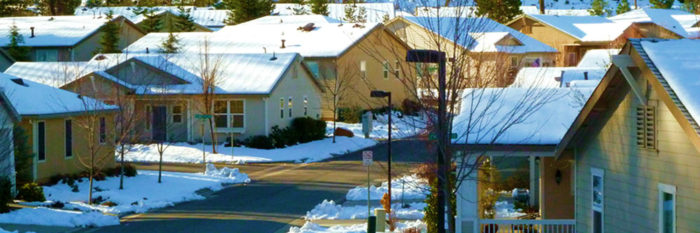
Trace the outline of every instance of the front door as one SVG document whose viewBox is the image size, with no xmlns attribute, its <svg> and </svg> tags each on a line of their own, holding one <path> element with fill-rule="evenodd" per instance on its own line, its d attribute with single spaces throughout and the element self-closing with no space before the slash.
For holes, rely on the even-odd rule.
<svg viewBox="0 0 700 233">
<path fill-rule="evenodd" d="M 166 126 L 167 120 L 167 110 L 166 106 L 154 106 L 152 109 L 152 123 L 153 121 L 152 130 L 152 139 L 155 141 L 161 142 L 166 140 L 167 130 Z"/>
</svg>

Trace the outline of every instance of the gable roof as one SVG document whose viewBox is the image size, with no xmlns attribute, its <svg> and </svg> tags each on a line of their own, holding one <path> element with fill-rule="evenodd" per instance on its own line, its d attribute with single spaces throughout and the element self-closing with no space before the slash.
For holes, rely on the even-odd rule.
<svg viewBox="0 0 700 233">
<path fill-rule="evenodd" d="M 572 81 L 589 79 L 590 80 L 595 80 L 599 81 L 604 75 L 607 69 L 604 67 L 523 67 L 518 72 L 513 83 L 510 87 L 527 88 L 537 87 L 538 88 L 546 88 L 567 87 L 567 83 L 571 83 Z"/>
<path fill-rule="evenodd" d="M 86 16 L 105 16 L 110 10 L 116 15 L 120 15 L 125 17 L 131 21 L 138 24 L 146 18 L 143 14 L 135 14 L 140 9 L 150 9 L 154 11 L 154 14 L 159 15 L 168 12 L 178 16 L 180 13 L 178 7 L 172 6 L 138 7 L 129 7 L 125 6 L 119 7 L 97 7 L 91 8 L 82 6 L 76 8 L 74 12 L 75 15 Z M 218 10 L 212 7 L 201 7 L 185 6 L 184 9 L 188 11 L 195 23 L 212 29 L 220 28 L 226 25 L 224 22 L 227 17 L 227 10 Z"/>
<path fill-rule="evenodd" d="M 357 7 L 357 9 L 362 8 L 366 8 L 366 21 L 371 23 L 378 22 L 383 22 L 385 16 L 392 20 L 396 15 L 394 4 L 385 2 L 386 3 L 344 3 L 331 3 L 327 4 L 328 10 L 328 17 L 337 21 L 341 21 L 345 22 L 345 6 L 352 7 L 353 5 Z M 273 11 L 273 15 L 278 15 L 282 16 L 287 15 L 294 15 L 294 10 L 297 4 L 285 3 L 277 3 Z M 310 4 L 305 4 L 305 9 L 311 14 L 311 8 Z M 359 14 L 356 9 L 355 15 Z"/>
<path fill-rule="evenodd" d="M 580 16 L 550 15 L 526 14 L 511 21 L 508 25 L 524 17 L 529 18 L 550 26 L 564 33 L 569 35 L 578 40 L 585 42 L 604 42 L 614 40 L 620 36 L 623 31 L 631 25 L 631 22 L 617 22 L 601 16 Z"/>
<path fill-rule="evenodd" d="M 7 69 L 4 73 L 17 77 L 29 80 L 46 85 L 58 88 L 62 87 L 64 85 L 73 81 L 79 77 L 94 71 L 94 69 L 88 66 L 89 62 L 16 62 Z"/>
<path fill-rule="evenodd" d="M 700 16 L 689 13 L 685 11 L 674 9 L 664 9 L 642 8 L 611 17 L 609 19 L 616 22 L 627 23 L 654 23 L 671 31 L 685 38 L 693 37 L 698 35 L 698 29 L 693 29 L 693 26 L 700 21 Z"/>
<path fill-rule="evenodd" d="M 450 7 L 441 6 L 437 7 L 433 6 L 415 7 L 415 16 L 423 17 L 426 16 L 434 17 L 439 15 L 443 17 L 454 17 L 458 16 L 463 17 L 475 17 L 477 8 L 476 6 L 448 6 Z M 557 9 L 545 8 L 545 15 L 556 15 L 585 16 L 589 16 L 590 14 L 587 9 Z M 539 6 L 529 6 L 524 4 L 519 7 L 523 14 L 539 14 Z"/>
<path fill-rule="evenodd" d="M 606 68 L 610 66 L 611 62 L 611 57 L 620 53 L 620 49 L 591 49 L 586 51 L 586 52 L 577 65 L 577 67 L 589 67 Z"/>
<path fill-rule="evenodd" d="M 509 27 L 487 18 L 437 17 L 400 17 L 396 20 L 402 20 L 421 27 L 471 51 L 478 52 L 497 52 L 512 53 L 549 52 L 557 52 L 555 49 L 524 34 Z M 522 45 L 515 45 L 505 46 L 497 43 L 506 37 L 516 38 Z"/>
<path fill-rule="evenodd" d="M 20 34 L 25 38 L 21 46 L 40 47 L 71 47 L 98 31 L 102 25 L 108 21 L 104 17 L 97 18 L 90 16 L 33 16 L 29 17 L 0 17 L 0 25 L 6 26 L 0 29 L 0 46 L 5 47 L 9 42 L 9 29 L 13 24 L 17 26 Z M 34 37 L 31 37 L 31 27 L 34 27 Z M 118 16 L 114 16 L 114 21 L 121 18 Z"/>
<path fill-rule="evenodd" d="M 0 72 L 0 88 L 3 88 L 11 104 L 21 116 L 40 116 L 49 115 L 78 114 L 89 111 L 107 111 L 116 110 L 117 106 L 108 105 L 92 98 L 81 96 L 75 93 L 19 78 L 6 74 Z M 22 85 L 13 80 L 18 80 L 24 84 Z"/>
</svg>

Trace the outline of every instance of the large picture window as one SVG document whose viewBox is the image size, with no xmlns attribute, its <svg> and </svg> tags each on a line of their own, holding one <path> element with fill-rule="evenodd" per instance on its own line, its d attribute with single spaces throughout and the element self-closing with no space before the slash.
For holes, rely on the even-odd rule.
<svg viewBox="0 0 700 233">
<path fill-rule="evenodd" d="M 244 123 L 244 100 L 220 100 L 215 102 L 214 107 L 214 116 L 215 124 L 216 128 L 244 128 L 245 124 Z"/>
<path fill-rule="evenodd" d="M 65 120 L 65 141 L 64 139 L 65 145 L 65 158 L 69 158 L 73 156 L 73 145 L 72 140 L 73 142 L 72 135 L 72 120 Z"/>
<path fill-rule="evenodd" d="M 45 161 L 46 159 L 46 131 L 45 122 L 42 121 L 37 123 L 37 153 L 37 157 L 38 161 Z"/>
</svg>

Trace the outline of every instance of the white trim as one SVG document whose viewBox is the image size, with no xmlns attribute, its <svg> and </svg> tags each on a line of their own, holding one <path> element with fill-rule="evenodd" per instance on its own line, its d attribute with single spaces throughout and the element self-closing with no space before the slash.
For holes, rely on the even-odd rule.
<svg viewBox="0 0 700 233">
<path fill-rule="evenodd" d="M 659 228 L 658 233 L 664 233 L 663 230 L 663 194 L 666 193 L 671 194 L 673 197 L 672 203 L 673 207 L 673 211 L 672 222 L 673 225 L 671 233 L 677 232 L 677 203 L 676 186 L 660 183 L 658 185 L 658 223 Z"/>
<path fill-rule="evenodd" d="M 593 232 L 594 224 L 595 220 L 594 219 L 594 215 L 595 211 L 600 212 L 601 218 L 601 232 L 605 232 L 604 222 L 605 216 L 604 210 L 605 208 L 605 181 L 604 170 L 597 168 L 591 168 L 591 179 L 590 183 L 591 187 L 589 195 L 591 195 L 591 232 Z M 601 202 L 600 206 L 596 206 L 593 199 L 594 185 L 594 177 L 600 177 L 601 179 L 600 187 L 601 197 Z"/>
</svg>

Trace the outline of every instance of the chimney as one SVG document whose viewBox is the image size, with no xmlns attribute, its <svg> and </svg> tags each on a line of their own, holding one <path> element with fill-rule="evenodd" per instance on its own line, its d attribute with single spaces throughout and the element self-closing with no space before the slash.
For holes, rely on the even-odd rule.
<svg viewBox="0 0 700 233">
<path fill-rule="evenodd" d="M 545 14 L 545 4 L 544 0 L 539 0 L 539 6 L 540 14 Z"/>
<path fill-rule="evenodd" d="M 281 47 L 279 47 L 283 49 L 286 48 L 285 43 L 286 40 L 285 39 L 281 39 Z"/>
<path fill-rule="evenodd" d="M 275 53 L 273 50 L 273 55 L 270 59 L 270 61 L 274 61 L 278 59 L 277 58 Z"/>
<path fill-rule="evenodd" d="M 149 52 L 149 48 L 147 46 L 146 50 L 146 54 L 150 53 Z"/>
<path fill-rule="evenodd" d="M 264 55 L 265 53 L 266 55 L 267 51 L 266 47 L 262 47 L 264 51 Z"/>
<path fill-rule="evenodd" d="M 33 27 L 30 27 L 31 33 L 30 38 L 34 38 L 35 36 L 35 30 L 34 32 L 35 27 L 31 26 Z"/>
<path fill-rule="evenodd" d="M 584 76 L 584 80 L 588 80 L 588 73 L 586 70 L 583 74 Z"/>
</svg>

